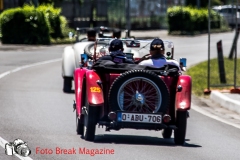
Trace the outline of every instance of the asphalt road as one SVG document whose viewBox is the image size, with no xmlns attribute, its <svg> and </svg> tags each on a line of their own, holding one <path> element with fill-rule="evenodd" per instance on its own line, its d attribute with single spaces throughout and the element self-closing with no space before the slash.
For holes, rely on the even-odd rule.
<svg viewBox="0 0 240 160">
<path fill-rule="evenodd" d="M 62 92 L 61 63 L 61 55 L 64 46 L 59 46 L 55 47 L 44 47 L 37 50 L 30 50 L 0 51 L 0 74 L 19 67 L 38 63 L 36 62 L 48 61 L 49 63 L 38 65 L 28 66 L 28 68 L 19 68 L 0 79 L 0 137 L 10 142 L 17 138 L 20 138 L 27 142 L 33 153 L 29 156 L 33 159 L 81 159 L 171 159 L 175 160 L 184 159 L 205 159 L 212 160 L 239 159 L 240 155 L 239 149 L 240 143 L 240 130 L 236 128 L 208 117 L 193 110 L 190 111 L 190 117 L 188 120 L 188 128 L 186 138 L 186 144 L 183 146 L 177 146 L 173 144 L 173 139 L 165 140 L 161 137 L 161 132 L 140 130 L 132 130 L 128 129 L 117 131 L 105 132 L 103 128 L 97 128 L 96 142 L 88 142 L 81 139 L 75 132 L 75 114 L 72 110 L 72 103 L 74 99 L 74 94 L 66 94 Z M 175 44 L 175 55 L 181 57 L 186 57 L 190 66 L 207 59 L 207 35 L 193 37 L 170 37 Z M 216 41 L 224 37 L 224 53 L 228 55 L 227 51 L 230 49 L 230 45 L 233 38 L 233 33 L 226 33 L 212 35 L 212 46 L 211 44 L 212 57 L 216 57 Z M 79 154 L 79 148 L 84 149 L 112 149 L 114 154 L 96 155 L 95 156 Z M 76 154 L 56 154 L 56 148 L 76 150 Z M 17 159 L 16 157 L 6 156 L 4 152 L 4 148 L 0 148 L 0 159 Z M 52 150 L 53 154 L 47 154 L 46 148 L 48 152 Z M 48 60 L 57 60 L 52 62 Z"/>
</svg>

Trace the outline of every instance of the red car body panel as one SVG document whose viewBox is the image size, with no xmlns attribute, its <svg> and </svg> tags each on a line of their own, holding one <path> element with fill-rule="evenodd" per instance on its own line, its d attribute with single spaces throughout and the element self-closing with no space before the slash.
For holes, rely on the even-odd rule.
<svg viewBox="0 0 240 160">
<path fill-rule="evenodd" d="M 108 96 L 104 97 L 103 94 L 108 95 L 108 94 L 110 87 L 116 78 L 120 76 L 120 74 L 112 73 L 99 76 L 95 71 L 86 69 L 76 69 L 74 73 L 75 88 L 76 104 L 77 115 L 81 115 L 82 99 L 82 94 L 85 94 L 84 90 L 82 93 L 83 84 L 84 85 L 86 84 L 86 88 L 87 92 L 86 91 L 87 98 L 89 105 L 93 106 L 97 106 L 102 108 L 103 114 L 107 115 L 110 111 L 110 109 L 108 105 L 108 103 L 104 103 L 104 101 L 108 101 Z M 178 77 L 179 78 L 168 76 L 161 76 L 161 79 L 165 82 L 167 87 L 168 87 L 170 95 L 170 104 L 168 112 L 169 114 L 173 113 L 174 114 L 176 110 L 189 110 L 191 105 L 191 77 L 186 75 L 182 75 Z M 103 91 L 101 87 L 97 82 L 98 80 L 108 82 L 106 83 L 105 84 L 104 89 Z M 177 92 L 177 86 L 180 86 L 178 85 L 182 86 L 182 90 Z M 83 83 L 84 75 L 86 79 L 86 83 L 84 81 Z"/>
<path fill-rule="evenodd" d="M 85 92 L 83 91 L 82 90 L 84 84 L 83 83 L 84 77 L 86 73 L 87 69 L 83 68 L 77 68 L 76 70 L 75 68 L 74 75 L 75 91 L 76 108 L 76 110 L 78 117 L 81 113 L 82 99 L 82 94 Z"/>
<path fill-rule="evenodd" d="M 180 75 L 178 81 L 177 86 L 181 86 L 182 87 L 181 91 L 176 92 L 176 100 L 175 102 L 176 106 L 176 110 L 189 110 L 191 107 L 191 92 L 192 84 L 191 77 L 186 75 Z"/>
<path fill-rule="evenodd" d="M 112 85 L 112 84 L 116 78 L 120 76 L 120 74 L 116 74 L 110 73 L 110 85 Z"/>
<path fill-rule="evenodd" d="M 95 71 L 91 70 L 88 70 L 86 73 L 86 83 L 87 97 L 89 105 L 94 106 L 103 106 L 104 102 L 103 93 L 101 86 L 97 83 L 98 80 L 101 81 L 100 77 L 98 75 Z"/>
</svg>

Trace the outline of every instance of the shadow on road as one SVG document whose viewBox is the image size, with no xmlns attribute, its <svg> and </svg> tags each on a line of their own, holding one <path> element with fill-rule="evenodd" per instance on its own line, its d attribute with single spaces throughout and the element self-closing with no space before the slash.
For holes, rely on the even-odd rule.
<svg viewBox="0 0 240 160">
<path fill-rule="evenodd" d="M 96 134 L 94 143 L 110 143 L 121 144 L 146 145 L 150 145 L 167 146 L 175 146 L 173 138 L 167 139 L 165 139 L 157 137 L 142 136 L 132 135 L 108 135 L 110 134 L 106 135 L 104 134 L 102 135 L 97 135 Z M 202 147 L 202 146 L 194 144 L 191 144 L 187 142 L 185 142 L 184 147 Z M 186 141 L 189 141 L 187 138 Z"/>
</svg>

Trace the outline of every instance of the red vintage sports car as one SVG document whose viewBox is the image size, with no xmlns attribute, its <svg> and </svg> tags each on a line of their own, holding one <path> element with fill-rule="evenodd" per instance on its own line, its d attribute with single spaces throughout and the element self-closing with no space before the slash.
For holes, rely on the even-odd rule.
<svg viewBox="0 0 240 160">
<path fill-rule="evenodd" d="M 85 140 L 94 142 L 95 136 L 96 125 L 102 126 L 106 126 L 106 131 L 113 130 L 118 130 L 126 128 L 153 130 L 158 131 L 162 130 L 162 134 L 163 138 L 170 138 L 174 129 L 174 142 L 178 145 L 182 145 L 185 143 L 185 139 L 187 124 L 187 119 L 189 115 L 188 111 L 191 106 L 191 77 L 187 75 L 183 75 L 176 66 L 167 65 L 161 68 L 156 68 L 134 64 L 117 63 L 107 60 L 97 61 L 97 59 L 104 54 L 96 53 L 97 43 L 105 39 L 98 39 L 93 50 L 92 57 L 89 57 L 89 54 L 82 54 L 82 60 L 80 63 L 79 68 L 76 68 L 74 72 L 75 94 L 76 101 L 73 106 L 74 110 L 76 110 L 76 130 L 78 134 L 82 135 Z M 166 53 L 169 59 L 173 59 L 173 43 L 168 41 L 164 41 L 165 45 L 172 49 Z M 141 48 L 139 44 L 143 42 L 146 44 L 146 40 L 139 40 L 137 43 L 137 47 Z M 131 55 L 126 56 L 131 59 Z M 123 39 L 124 43 L 128 40 Z M 133 60 L 134 61 L 139 62 L 139 60 Z M 136 46 L 133 42 L 133 47 Z"/>
</svg>

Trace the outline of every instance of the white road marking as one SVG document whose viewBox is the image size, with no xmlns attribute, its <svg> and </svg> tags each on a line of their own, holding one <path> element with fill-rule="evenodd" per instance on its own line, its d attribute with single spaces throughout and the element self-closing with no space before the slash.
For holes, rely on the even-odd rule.
<svg viewBox="0 0 240 160">
<path fill-rule="evenodd" d="M 191 109 L 192 109 L 204 115 L 216 120 L 229 125 L 234 127 L 240 129 L 240 125 L 230 122 L 224 119 L 210 113 L 204 110 L 196 105 L 192 103 L 191 105 Z"/>
<path fill-rule="evenodd" d="M 0 75 L 0 79 L 12 73 L 17 72 L 19 71 L 27 68 L 36 66 L 50 63 L 60 61 L 61 59 L 61 58 L 59 59 L 55 59 L 47 61 L 40 62 L 28 65 L 23 65 L 25 66 L 18 67 L 12 70 L 5 72 L 1 74 Z M 1 137 L 0 138 L 0 146 L 5 149 L 5 144 L 9 142 L 7 141 Z M 17 154 L 14 154 L 15 156 L 21 160 L 33 160 L 29 157 L 23 157 Z"/>
<path fill-rule="evenodd" d="M 19 67 L 16 68 L 12 70 L 5 72 L 1 74 L 0 75 L 0 79 L 10 74 L 21 70 L 26 68 L 33 67 L 39 65 L 48 64 L 49 63 L 56 62 L 61 60 L 61 57 L 60 59 L 56 59 L 47 61 L 40 62 L 32 64 Z"/>
<path fill-rule="evenodd" d="M 0 138 L 0 146 L 4 148 L 5 150 L 5 144 L 8 143 L 10 143 L 1 137 Z M 32 158 L 28 157 L 23 157 L 17 154 L 14 154 L 14 156 L 15 156 L 21 160 L 34 160 Z M 6 156 L 7 156 L 7 155 L 6 154 Z"/>
</svg>

